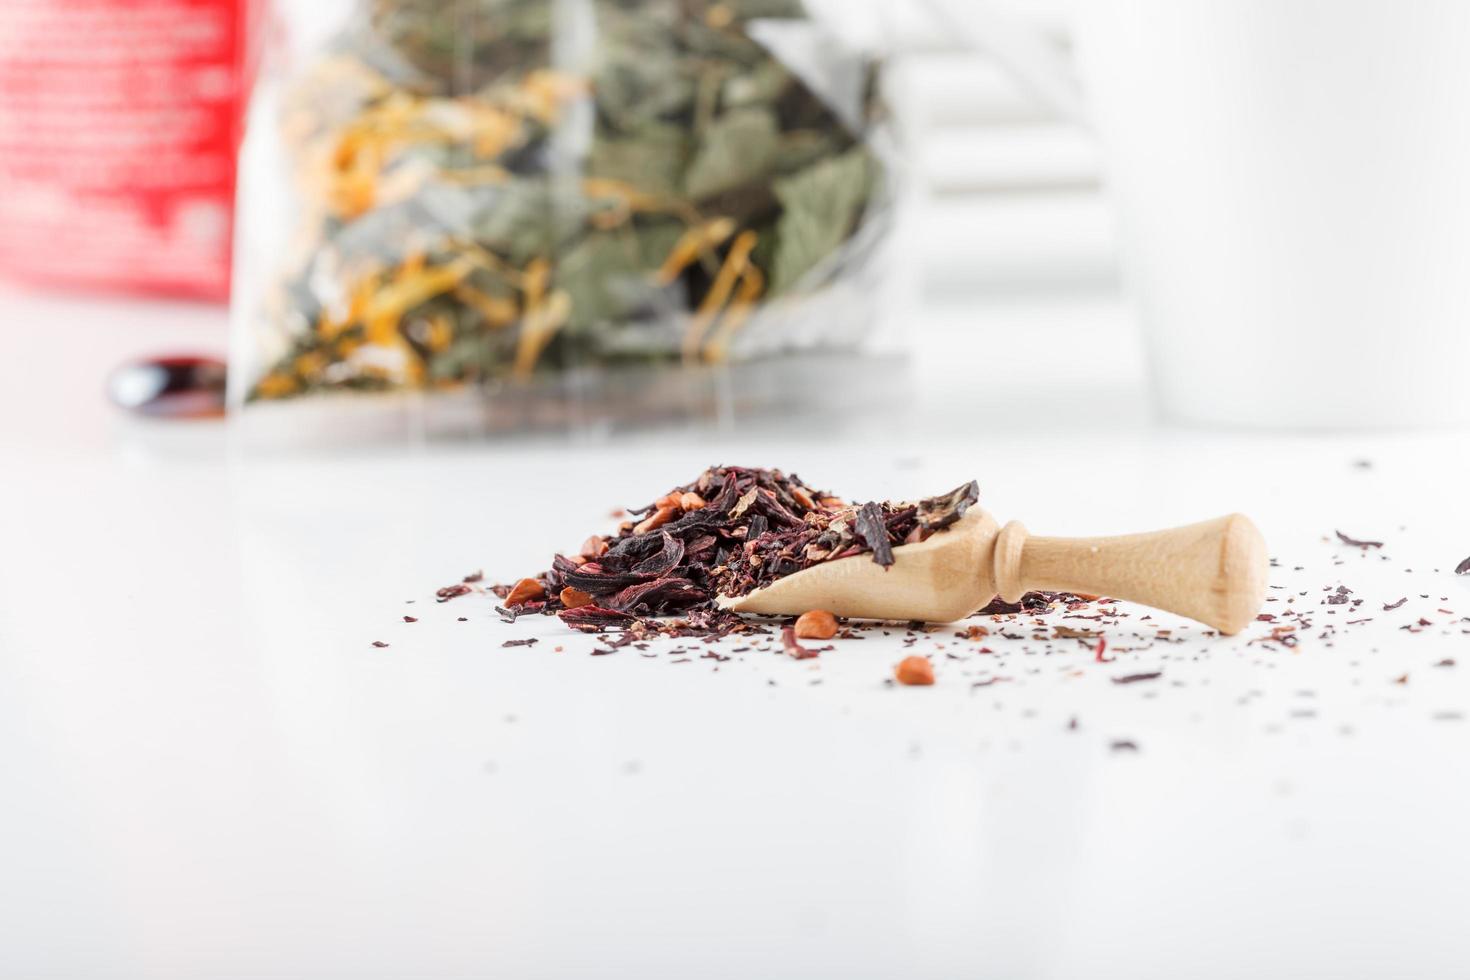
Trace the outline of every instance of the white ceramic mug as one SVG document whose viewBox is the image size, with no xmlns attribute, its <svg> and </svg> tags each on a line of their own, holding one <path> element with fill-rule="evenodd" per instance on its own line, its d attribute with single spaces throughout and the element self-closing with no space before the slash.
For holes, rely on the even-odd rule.
<svg viewBox="0 0 1470 980">
<path fill-rule="evenodd" d="M 1470 424 L 1470 11 L 1464 0 L 1083 0 L 1076 9 L 1076 36 L 1086 114 L 1102 138 L 1110 188 L 1117 202 L 1127 277 L 1139 309 L 1161 412 L 1171 420 L 1310 429 Z M 1038 44 L 1020 44 L 985 11 L 962 2 L 948 5 L 955 23 L 969 23 L 969 35 L 1065 110 L 1077 105 Z"/>
</svg>

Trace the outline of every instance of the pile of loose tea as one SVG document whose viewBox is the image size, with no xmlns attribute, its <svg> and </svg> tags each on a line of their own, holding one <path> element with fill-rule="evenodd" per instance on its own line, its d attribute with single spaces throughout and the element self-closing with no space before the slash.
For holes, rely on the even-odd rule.
<svg viewBox="0 0 1470 980">
<path fill-rule="evenodd" d="M 556 614 L 571 627 L 589 631 L 630 624 L 641 617 L 682 616 L 692 632 L 728 632 L 739 619 L 717 608 L 716 596 L 741 596 L 785 576 L 823 562 L 867 554 L 880 566 L 894 563 L 893 547 L 922 540 L 955 524 L 978 499 L 978 485 L 973 481 L 944 494 L 913 503 L 873 502 L 854 505 L 829 492 L 814 490 L 797 477 L 777 470 L 716 466 L 635 511 L 614 536 L 590 536 L 576 555 L 557 555 L 548 571 L 496 589 L 511 615 L 534 613 Z"/>
<path fill-rule="evenodd" d="M 740 616 L 717 608 L 718 596 L 740 594 L 817 563 L 856 556 L 882 564 L 893 561 L 893 549 L 953 526 L 977 501 L 975 484 L 915 504 L 852 504 L 778 471 L 717 466 L 637 511 L 611 536 L 594 536 L 573 556 L 559 556 L 549 571 L 508 586 L 488 587 L 480 571 L 438 590 L 436 597 L 463 624 L 476 614 L 468 597 L 494 593 L 507 620 L 526 612 L 558 616 L 589 636 L 555 637 L 556 629 L 513 638 L 496 635 L 499 647 L 652 661 L 683 670 L 754 675 L 769 687 L 834 687 L 842 699 L 869 687 L 912 691 L 932 687 L 961 691 L 974 708 L 994 711 L 1008 752 L 1039 726 L 1075 733 L 1114 755 L 1148 752 L 1148 742 L 1128 730 L 1141 703 L 1194 697 L 1188 716 L 1194 723 L 1228 710 L 1233 729 L 1316 738 L 1331 725 L 1341 737 L 1357 737 L 1389 712 L 1418 711 L 1436 725 L 1469 720 L 1462 676 L 1465 660 L 1450 647 L 1470 635 L 1470 620 L 1447 576 L 1470 574 L 1470 557 L 1453 567 L 1397 567 L 1393 537 L 1323 530 L 1321 561 L 1270 559 L 1269 590 L 1252 626 L 1234 637 L 1104 595 L 1033 591 L 1012 604 L 996 599 L 958 624 L 848 620 L 818 608 L 775 620 Z M 403 630 L 421 631 L 420 617 L 397 611 Z M 391 646 L 384 638 L 371 640 L 373 654 Z M 1080 715 L 1076 706 L 1084 696 L 1095 710 Z M 858 654 L 827 659 L 838 648 Z"/>
</svg>

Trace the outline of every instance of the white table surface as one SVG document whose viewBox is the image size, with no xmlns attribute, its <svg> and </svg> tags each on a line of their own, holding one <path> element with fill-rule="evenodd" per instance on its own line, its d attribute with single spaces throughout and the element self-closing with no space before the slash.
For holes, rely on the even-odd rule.
<svg viewBox="0 0 1470 980">
<path fill-rule="evenodd" d="M 1470 581 L 1450 572 L 1470 552 L 1469 459 L 1464 434 L 1312 437 L 1175 431 L 1149 422 L 1136 342 L 1108 297 L 1000 303 L 918 316 L 917 392 L 906 429 L 697 433 L 621 440 L 397 448 L 306 457 L 238 455 L 221 425 L 140 425 L 109 412 L 97 394 L 105 371 L 128 353 L 221 345 L 218 313 L 186 306 L 48 300 L 9 294 L 0 303 L 7 352 L 0 373 L 0 974 L 9 977 L 629 977 L 1462 977 L 1470 957 L 1470 783 Z M 502 626 L 483 596 L 435 605 L 432 590 L 480 567 L 491 581 L 524 575 L 606 523 L 610 505 L 639 503 L 715 461 L 782 466 L 855 497 L 913 496 L 978 476 L 986 508 L 1048 534 L 1144 530 L 1241 509 L 1259 521 L 1279 562 L 1274 597 L 1346 584 L 1364 604 L 1318 620 L 1373 619 L 1293 649 L 1214 638 L 1173 623 L 1185 640 L 1095 663 L 1087 651 L 1027 656 L 1039 645 L 992 637 L 985 657 L 941 631 L 913 648 L 937 654 L 939 684 L 926 690 L 885 686 L 899 638 L 844 643 L 812 663 L 754 654 L 726 663 L 586 655 L 594 642 L 544 621 Z M 1385 540 L 1382 558 L 1328 541 L 1334 529 Z M 1159 668 L 1160 680 L 1119 687 L 1111 677 Z M 505 650 L 503 640 L 536 633 L 539 646 Z"/>
</svg>

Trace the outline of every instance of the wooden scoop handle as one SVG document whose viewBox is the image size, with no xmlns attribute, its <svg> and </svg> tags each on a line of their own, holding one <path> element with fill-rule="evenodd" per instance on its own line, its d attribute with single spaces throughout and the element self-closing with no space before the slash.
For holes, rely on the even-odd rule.
<svg viewBox="0 0 1470 980">
<path fill-rule="evenodd" d="M 1264 600 L 1268 562 L 1264 539 L 1249 518 L 1236 514 L 1179 528 L 1125 536 L 1076 539 L 1029 537 L 1023 525 L 1013 521 L 1003 528 L 995 543 L 993 572 L 998 593 L 1004 601 L 1017 602 L 1025 592 L 1036 590 L 1078 592 L 1116 597 L 1186 616 L 1211 626 L 1228 635 L 1237 633 L 1256 618 Z"/>
</svg>

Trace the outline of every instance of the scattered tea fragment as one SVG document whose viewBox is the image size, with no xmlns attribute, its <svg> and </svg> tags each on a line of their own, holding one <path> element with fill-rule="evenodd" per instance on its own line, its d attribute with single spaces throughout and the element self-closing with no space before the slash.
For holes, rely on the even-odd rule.
<svg viewBox="0 0 1470 980">
<path fill-rule="evenodd" d="M 1144 672 L 1126 675 L 1112 678 L 1112 683 L 1122 685 L 1137 683 L 1147 681 L 1154 680 L 1162 676 L 1162 671 L 1154 671 L 1152 672 Z"/>
<path fill-rule="evenodd" d="M 1470 574 L 1470 558 L 1469 556 L 1456 566 L 1455 571 L 1456 575 L 1461 575 Z"/>
<path fill-rule="evenodd" d="M 800 660 L 816 658 L 820 651 L 803 646 L 799 643 L 793 627 L 788 626 L 782 629 L 782 644 L 788 655 L 795 659 Z"/>
<path fill-rule="evenodd" d="M 935 684 L 935 675 L 932 663 L 926 657 L 914 655 L 905 658 L 896 665 L 894 673 L 896 679 L 900 684 L 912 686 L 926 686 Z"/>
<path fill-rule="evenodd" d="M 1360 540 L 1350 537 L 1339 530 L 1334 532 L 1338 539 L 1345 544 L 1365 549 L 1372 548 L 1383 548 L 1383 541 Z"/>
</svg>

